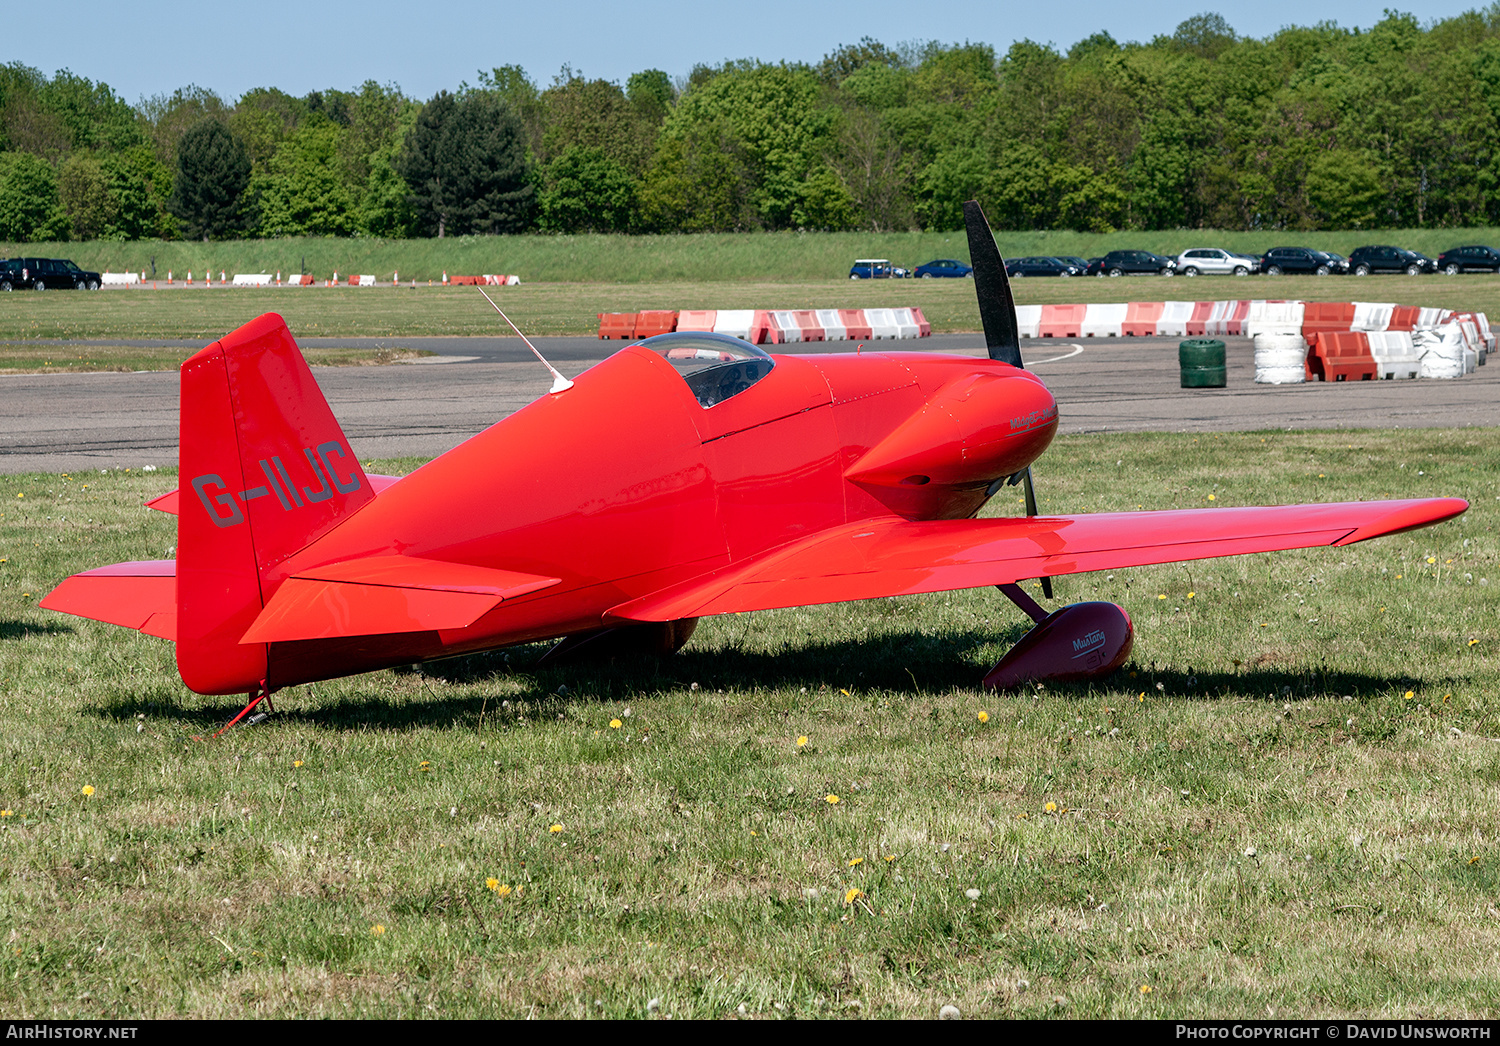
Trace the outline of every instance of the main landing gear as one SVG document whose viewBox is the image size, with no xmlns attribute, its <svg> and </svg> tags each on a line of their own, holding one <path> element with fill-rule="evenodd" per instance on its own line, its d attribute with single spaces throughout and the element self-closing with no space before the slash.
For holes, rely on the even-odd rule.
<svg viewBox="0 0 1500 1046">
<path fill-rule="evenodd" d="M 1069 604 L 1049 614 L 1015 583 L 996 586 L 1037 623 L 984 677 L 983 686 L 996 689 L 1010 689 L 1032 681 L 1078 682 L 1105 677 L 1125 663 L 1133 645 L 1133 627 L 1127 612 L 1116 604 L 1100 601 Z"/>
</svg>

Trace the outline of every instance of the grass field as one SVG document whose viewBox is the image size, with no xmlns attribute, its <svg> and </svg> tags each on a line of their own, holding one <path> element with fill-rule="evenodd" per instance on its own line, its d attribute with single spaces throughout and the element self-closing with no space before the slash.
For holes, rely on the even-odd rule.
<svg viewBox="0 0 1500 1046">
<path fill-rule="evenodd" d="M 937 258 L 969 259 L 962 231 L 922 233 L 740 233 L 657 236 L 468 236 L 443 239 L 395 240 L 320 237 L 204 243 L 187 241 L 0 243 L 0 257 L 69 257 L 87 270 L 148 273 L 164 280 L 170 269 L 179 281 L 190 269 L 200 281 L 205 273 L 311 272 L 320 278 L 366 272 L 387 281 L 395 271 L 405 279 L 439 280 L 443 274 L 515 273 L 525 281 L 597 283 L 815 281 L 846 276 L 855 258 L 884 257 L 910 267 Z M 1066 254 L 1090 258 L 1115 249 L 1146 249 L 1173 256 L 1189 248 L 1211 246 L 1257 255 L 1273 247 L 1299 245 L 1348 254 L 1360 245 L 1393 243 L 1434 257 L 1450 247 L 1475 243 L 1500 243 L 1500 228 L 1406 229 L 1310 233 L 1183 230 L 1097 234 L 1066 231 L 997 232 L 995 239 L 1005 257 Z"/>
<path fill-rule="evenodd" d="M 238 710 L 233 700 L 192 696 L 177 682 L 168 643 L 36 609 L 36 600 L 68 572 L 117 560 L 162 557 L 176 543 L 171 519 L 139 506 L 176 483 L 170 472 L 0 476 L 0 1007 L 9 1017 L 932 1017 L 948 1002 L 972 1017 L 1490 1017 L 1500 1016 L 1500 670 L 1495 659 L 1500 507 L 1497 432 L 1476 430 L 1064 437 L 1037 468 L 1044 513 L 1458 494 L 1474 505 L 1459 521 L 1344 549 L 1245 557 L 1059 579 L 1059 598 L 1118 600 L 1138 627 L 1134 661 L 1108 684 L 985 694 L 975 683 L 1025 627 L 1020 613 L 988 590 L 708 620 L 685 652 L 664 663 L 538 670 L 540 646 L 300 688 L 278 695 L 278 715 L 216 741 L 197 741 Z"/>
<path fill-rule="evenodd" d="M 231 288 L 0 295 L 0 344 L 0 368 L 35 358 L 21 343 L 38 339 L 214 339 L 266 311 L 280 312 L 296 337 L 494 335 L 504 326 L 475 288 Z M 831 280 L 807 283 L 526 284 L 497 290 L 496 299 L 522 329 L 534 335 L 594 334 L 598 313 L 656 308 L 845 308 L 919 306 L 938 333 L 980 329 L 971 280 L 854 281 Z M 1147 300 L 1272 297 L 1318 301 L 1375 300 L 1500 314 L 1500 276 L 1478 275 L 1458 277 L 1374 277 L 1366 279 L 1305 277 L 1064 279 L 1012 281 L 1018 304 Z"/>
</svg>

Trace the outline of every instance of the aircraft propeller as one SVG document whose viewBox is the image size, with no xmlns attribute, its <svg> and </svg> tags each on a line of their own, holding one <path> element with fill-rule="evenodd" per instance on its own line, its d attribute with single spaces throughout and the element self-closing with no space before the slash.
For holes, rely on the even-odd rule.
<svg viewBox="0 0 1500 1046">
<path fill-rule="evenodd" d="M 962 204 L 978 302 L 989 358 L 1024 369 L 1019 342 L 1019 332 L 1014 302 L 1004 263 L 980 204 L 972 199 Z M 1029 466 L 1009 479 L 1009 486 L 1020 482 L 1023 486 L 1027 517 L 1038 515 L 1031 470 Z M 1050 577 L 1041 577 L 1045 598 L 1054 598 Z"/>
</svg>

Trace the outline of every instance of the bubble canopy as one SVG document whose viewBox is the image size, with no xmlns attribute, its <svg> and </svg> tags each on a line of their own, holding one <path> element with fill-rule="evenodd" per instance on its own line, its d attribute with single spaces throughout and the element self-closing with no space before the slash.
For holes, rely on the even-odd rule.
<svg viewBox="0 0 1500 1046">
<path fill-rule="evenodd" d="M 770 373 L 775 364 L 771 356 L 760 348 L 744 340 L 727 335 L 705 332 L 673 332 L 646 339 L 636 344 L 660 354 L 683 377 L 702 407 L 710 408 L 746 390 Z"/>
</svg>

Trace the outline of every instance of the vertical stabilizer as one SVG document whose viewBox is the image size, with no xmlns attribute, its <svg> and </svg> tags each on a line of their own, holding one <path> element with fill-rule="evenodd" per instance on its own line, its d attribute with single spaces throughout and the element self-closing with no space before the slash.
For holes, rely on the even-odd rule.
<svg viewBox="0 0 1500 1046">
<path fill-rule="evenodd" d="M 278 581 L 276 566 L 373 498 L 371 487 L 281 316 L 267 313 L 196 354 L 181 367 L 180 501 L 177 556 L 177 662 L 185 684 L 199 693 L 238 693 L 256 689 L 267 676 L 267 646 L 239 643 Z"/>
</svg>

